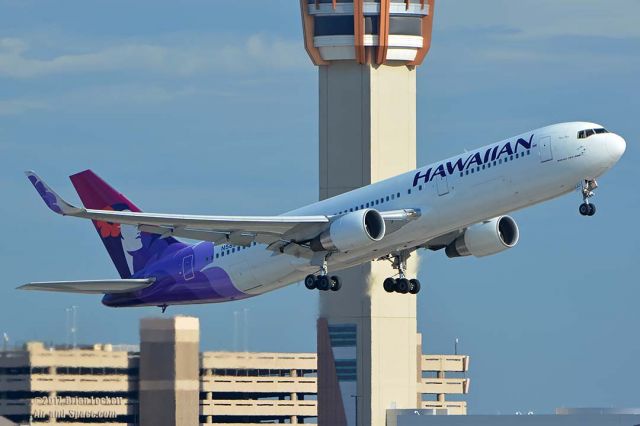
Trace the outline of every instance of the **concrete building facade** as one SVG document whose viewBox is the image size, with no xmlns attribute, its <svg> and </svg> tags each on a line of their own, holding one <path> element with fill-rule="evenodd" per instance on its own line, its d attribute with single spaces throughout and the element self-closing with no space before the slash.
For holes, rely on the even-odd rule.
<svg viewBox="0 0 640 426">
<path fill-rule="evenodd" d="M 0 351 L 0 415 L 20 424 L 48 424 L 62 422 L 69 425 L 100 421 L 107 425 L 139 424 L 138 413 L 138 353 L 117 349 L 110 345 L 97 345 L 76 349 L 66 349 L 62 350 L 46 347 L 42 342 L 31 342 L 26 344 L 22 350 Z"/>
<path fill-rule="evenodd" d="M 625 413 L 616 413 L 617 410 L 585 410 L 581 410 L 571 415 L 537 415 L 533 414 L 515 415 L 486 415 L 454 416 L 438 415 L 437 410 L 388 410 L 387 415 L 387 426 L 636 426 L 640 424 L 640 415 L 636 409 L 633 414 Z"/>
<path fill-rule="evenodd" d="M 171 317 L 167 318 L 146 318 L 141 321 L 140 332 L 139 381 L 138 379 L 140 424 L 149 426 L 162 424 L 181 425 L 195 425 L 199 423 L 199 319 L 191 317 Z"/>
<path fill-rule="evenodd" d="M 42 342 L 28 342 L 23 348 L 0 352 L 0 415 L 19 424 L 54 424 L 77 425 L 97 422 L 107 426 L 126 425 L 255 425 L 261 423 L 317 424 L 318 406 L 317 357 L 315 353 L 215 352 L 198 353 L 199 339 L 198 321 L 194 318 L 176 317 L 143 319 L 141 323 L 141 343 L 139 348 L 99 344 L 75 349 L 45 346 Z M 469 365 L 468 357 L 459 355 L 425 355 L 420 357 L 416 386 L 423 407 L 447 407 L 450 414 L 466 414 L 465 401 L 448 401 L 445 396 L 467 394 L 469 381 L 464 377 Z M 452 373 L 458 377 L 444 377 Z"/>
</svg>

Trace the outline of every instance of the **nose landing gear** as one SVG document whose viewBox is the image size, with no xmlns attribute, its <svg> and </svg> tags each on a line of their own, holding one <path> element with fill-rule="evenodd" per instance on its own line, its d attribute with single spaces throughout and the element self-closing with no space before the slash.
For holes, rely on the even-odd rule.
<svg viewBox="0 0 640 426">
<path fill-rule="evenodd" d="M 579 213 L 583 216 L 593 216 L 596 212 L 596 208 L 595 204 L 589 202 L 589 198 L 593 197 L 595 189 L 598 187 L 596 180 L 583 180 L 581 187 L 581 191 L 583 199 L 583 203 L 579 207 Z"/>
<path fill-rule="evenodd" d="M 405 277 L 406 265 L 407 260 L 410 256 L 410 250 L 404 250 L 395 255 L 390 255 L 384 258 L 392 262 L 392 267 L 397 270 L 399 278 L 395 279 L 392 277 L 385 279 L 383 283 L 383 287 L 386 292 L 391 293 L 395 292 L 402 294 L 418 294 L 421 288 L 421 282 L 417 279 L 408 279 Z"/>
</svg>

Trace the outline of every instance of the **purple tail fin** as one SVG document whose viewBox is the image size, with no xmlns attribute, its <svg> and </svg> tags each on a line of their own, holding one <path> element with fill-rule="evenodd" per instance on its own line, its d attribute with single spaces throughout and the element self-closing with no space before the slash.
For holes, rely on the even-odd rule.
<svg viewBox="0 0 640 426">
<path fill-rule="evenodd" d="M 137 227 L 129 225 L 123 225 L 107 222 L 93 221 L 94 225 L 121 277 L 129 279 L 151 262 L 155 261 L 165 250 L 168 246 L 179 242 L 173 238 L 162 238 L 158 235 L 138 231 Z M 114 189 L 92 171 L 88 170 L 69 176 L 84 206 L 89 209 L 141 212 L 138 208 L 123 195 Z"/>
</svg>

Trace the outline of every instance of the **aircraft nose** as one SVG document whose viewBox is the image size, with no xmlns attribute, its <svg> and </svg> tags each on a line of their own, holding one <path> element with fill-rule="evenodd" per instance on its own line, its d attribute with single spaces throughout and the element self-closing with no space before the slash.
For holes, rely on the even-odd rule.
<svg viewBox="0 0 640 426">
<path fill-rule="evenodd" d="M 607 149 L 609 153 L 612 163 L 616 163 L 621 158 L 624 153 L 626 149 L 626 142 L 621 136 L 614 134 L 610 134 L 609 140 L 607 142 Z"/>
</svg>

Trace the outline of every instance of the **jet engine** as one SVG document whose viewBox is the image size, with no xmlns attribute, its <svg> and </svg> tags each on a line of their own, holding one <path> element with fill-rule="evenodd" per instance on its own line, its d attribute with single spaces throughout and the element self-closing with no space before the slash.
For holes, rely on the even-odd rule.
<svg viewBox="0 0 640 426">
<path fill-rule="evenodd" d="M 498 253 L 513 247 L 518 243 L 519 237 L 519 230 L 515 221 L 509 216 L 501 216 L 485 222 L 473 225 L 467 228 L 463 234 L 446 247 L 446 255 L 451 258 L 472 255 L 476 257 L 482 257 Z"/>
<path fill-rule="evenodd" d="M 338 251 L 345 252 L 363 247 L 374 242 L 379 241 L 384 237 L 386 228 L 384 219 L 380 213 L 374 209 L 366 209 L 348 213 L 331 222 L 329 229 L 311 241 L 311 248 L 315 251 Z"/>
</svg>

